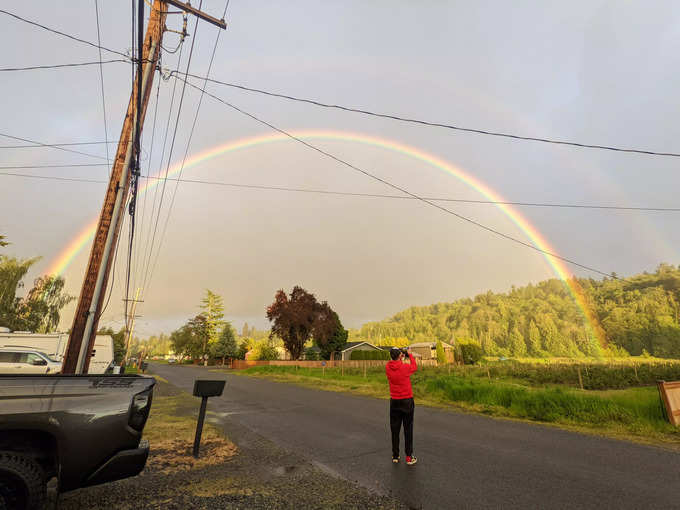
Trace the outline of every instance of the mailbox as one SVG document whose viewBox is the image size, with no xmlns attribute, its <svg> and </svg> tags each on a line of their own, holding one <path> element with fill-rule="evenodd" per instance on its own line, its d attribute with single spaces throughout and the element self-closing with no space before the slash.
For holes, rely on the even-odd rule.
<svg viewBox="0 0 680 510">
<path fill-rule="evenodd" d="M 197 424 L 196 432 L 193 449 L 193 456 L 198 459 L 200 443 L 207 405 L 207 401 L 209 397 L 221 396 L 226 382 L 225 380 L 205 380 L 197 379 L 194 384 L 193 395 L 202 398 Z"/>
<path fill-rule="evenodd" d="M 199 397 L 208 397 L 221 396 L 226 382 L 225 380 L 201 380 L 199 379 L 195 381 L 193 389 L 193 395 Z"/>
</svg>

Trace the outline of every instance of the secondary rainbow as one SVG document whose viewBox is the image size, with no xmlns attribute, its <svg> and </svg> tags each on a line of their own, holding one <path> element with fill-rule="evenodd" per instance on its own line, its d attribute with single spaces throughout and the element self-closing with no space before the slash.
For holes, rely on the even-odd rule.
<svg viewBox="0 0 680 510">
<path fill-rule="evenodd" d="M 477 178 L 448 162 L 434 155 L 408 145 L 382 138 L 350 132 L 310 130 L 292 131 L 295 137 L 307 140 L 328 140 L 349 142 L 372 146 L 402 154 L 451 174 L 489 200 L 496 202 L 505 202 L 504 198 Z M 604 333 L 592 311 L 585 294 L 563 261 L 544 253 L 544 257 L 558 278 L 564 281 L 584 315 L 586 324 L 590 332 L 596 336 L 602 346 L 607 345 Z M 188 159 L 183 166 L 184 170 L 192 169 L 205 162 L 228 153 L 239 151 L 268 144 L 294 141 L 288 136 L 278 133 L 239 139 L 210 148 Z M 93 239 L 98 221 L 97 216 L 77 234 L 48 266 L 47 274 L 61 275 L 77 255 Z M 556 253 L 554 249 L 533 225 L 518 211 L 506 204 L 495 204 L 527 237 L 535 246 L 545 252 Z M 151 178 L 139 193 L 145 193 L 163 181 Z M 168 171 L 168 176 L 176 176 L 182 169 L 181 163 L 175 163 Z M 165 176 L 163 171 L 155 177 Z"/>
</svg>

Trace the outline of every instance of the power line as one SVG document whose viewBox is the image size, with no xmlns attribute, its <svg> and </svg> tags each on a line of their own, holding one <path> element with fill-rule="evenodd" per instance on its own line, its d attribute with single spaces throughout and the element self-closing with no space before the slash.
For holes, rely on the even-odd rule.
<svg viewBox="0 0 680 510">
<path fill-rule="evenodd" d="M 105 134 L 104 139 L 108 141 L 108 135 L 107 120 L 105 98 L 105 93 L 102 57 L 100 27 L 98 7 L 98 0 L 95 0 L 96 21 L 97 29 L 97 39 L 98 43 L 100 80 L 101 88 L 104 130 Z M 108 144 L 104 144 L 106 149 L 106 155 L 107 163 L 110 164 L 110 160 Z M 109 171 L 109 178 L 110 176 L 110 169 Z"/>
<path fill-rule="evenodd" d="M 43 143 L 33 140 L 14 136 L 3 133 L 0 133 L 0 136 L 28 143 L 34 144 L 41 147 L 52 148 L 67 152 L 74 153 L 100 159 L 106 160 L 107 158 L 100 156 L 76 150 L 66 148 L 60 145 L 52 145 Z"/>
<path fill-rule="evenodd" d="M 166 167 L 165 176 L 167 178 L 176 138 L 183 102 L 185 95 L 187 81 L 185 81 L 182 86 L 175 124 Z M 154 229 L 153 237 L 151 243 L 151 248 L 149 261 L 147 264 L 147 270 L 153 254 L 154 245 L 162 204 L 164 199 L 166 179 L 163 184 L 159 205 L 157 220 Z M 193 36 L 187 61 L 185 73 L 188 73 L 192 59 L 198 26 L 198 17 L 195 24 Z M 146 288 L 147 281 L 145 272 L 145 278 L 143 282 L 143 288 Z M 203 0 L 200 0 L 198 9 L 201 9 Z M 177 69 L 179 69 L 179 61 L 178 65 Z"/>
<path fill-rule="evenodd" d="M 128 55 L 122 52 L 105 47 L 66 33 L 56 29 L 51 28 L 34 21 L 29 20 L 18 15 L 0 8 L 0 13 L 4 14 L 26 23 L 50 32 L 70 39 L 93 47 L 98 48 L 123 57 L 129 59 Z"/>
<path fill-rule="evenodd" d="M 501 201 L 466 199 L 446 197 L 426 196 L 421 198 L 432 201 L 484 205 L 506 205 L 524 207 L 607 210 L 650 212 L 680 212 L 680 208 L 664 207 L 646 207 L 588 204 L 573 204 L 534 202 L 510 201 Z M 248 184 L 194 179 L 180 179 L 168 177 L 168 181 L 179 181 L 184 183 L 217 186 L 262 191 L 274 191 L 365 198 L 408 200 L 416 200 L 412 196 L 354 192 L 347 192 L 331 190 Z M 9 175 L 19 177 L 66 180 L 80 182 L 106 183 L 108 181 L 76 178 L 63 178 L 52 176 L 46 176 L 0 172 L 0 175 Z M 155 180 L 163 180 L 163 177 L 146 175 L 141 178 Z"/>
<path fill-rule="evenodd" d="M 156 203 L 158 196 L 158 186 L 154 188 L 154 193 L 148 231 L 144 249 L 143 261 L 145 261 L 143 267 L 148 268 L 153 251 L 153 244 L 156 235 L 158 223 L 160 216 L 162 203 L 159 203 L 155 221 L 154 220 L 154 214 L 156 211 Z M 175 99 L 177 84 L 177 79 L 173 83 L 172 92 L 170 98 L 170 106 L 168 112 L 163 140 L 163 144 L 160 159 L 158 172 L 159 176 L 163 168 L 163 163 L 166 151 L 167 142 Z M 183 49 L 183 45 L 181 45 L 176 67 L 177 71 L 181 63 Z M 163 194 L 167 181 L 167 173 L 168 169 L 166 167 L 166 173 L 161 187 Z M 146 269 L 144 269 L 144 273 L 146 274 Z"/>
<path fill-rule="evenodd" d="M 193 121 L 182 161 L 174 189 L 161 236 L 158 245 L 157 253 L 149 277 L 149 285 L 152 279 L 167 229 L 175 201 L 178 188 L 181 181 L 183 171 L 197 122 L 203 99 L 205 93 L 201 92 Z M 222 31 L 218 30 L 206 75 L 206 79 L 202 87 L 205 88 L 207 84 L 207 76 L 209 76 L 211 71 Z M 229 6 L 230 0 L 226 0 L 222 18 L 224 20 Z M 196 31 L 198 20 L 196 20 L 196 24 L 195 31 Z M 193 40 L 192 42 L 192 50 L 193 48 Z"/>
<path fill-rule="evenodd" d="M 186 76 L 245 91 L 312 105 L 330 109 L 334 109 L 402 122 L 477 134 L 526 141 L 530 141 L 577 147 L 648 155 L 672 157 L 680 157 L 680 153 L 655 151 L 649 150 L 578 142 L 551 138 L 519 135 L 518 134 L 466 127 L 458 125 L 430 121 L 402 116 L 394 114 L 382 113 L 369 110 L 328 103 L 310 99 L 264 90 L 187 73 L 178 73 Z M 176 76 L 181 80 L 183 78 Z"/>
<path fill-rule="evenodd" d="M 374 180 L 412 197 L 443 212 L 498 236 L 549 256 L 598 274 L 609 277 L 611 274 L 562 256 L 516 238 L 444 207 L 432 201 L 411 192 L 362 168 L 348 162 L 262 119 L 206 91 L 205 94 L 236 111 L 305 146 L 314 151 Z M 198 90 L 204 90 L 185 79 L 179 78 L 185 83 Z"/>
<path fill-rule="evenodd" d="M 57 69 L 62 68 L 72 68 L 86 66 L 115 63 L 128 63 L 129 59 L 114 59 L 110 60 L 103 60 L 88 62 L 86 62 L 45 65 L 39 65 L 23 67 L 18 67 L 0 68 L 0 72 L 26 71 L 31 70 Z"/>
<path fill-rule="evenodd" d="M 6 169 L 4 170 L 15 169 L 33 169 L 56 168 L 63 168 L 84 167 L 88 167 L 109 166 L 105 162 L 100 164 L 59 164 L 37 165 L 22 165 L 0 166 L 0 169 Z"/>
<path fill-rule="evenodd" d="M 45 144 L 19 145 L 0 145 L 0 149 L 7 149 L 40 148 L 45 148 L 60 147 L 69 146 L 92 145 L 113 144 L 117 144 L 120 142 L 116 140 L 115 141 L 104 141 L 82 142 L 57 143 Z"/>
</svg>

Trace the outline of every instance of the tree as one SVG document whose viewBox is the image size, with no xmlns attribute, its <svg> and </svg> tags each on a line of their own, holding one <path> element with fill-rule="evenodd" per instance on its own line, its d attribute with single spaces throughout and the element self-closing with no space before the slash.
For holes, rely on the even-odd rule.
<svg viewBox="0 0 680 510">
<path fill-rule="evenodd" d="M 121 328 L 116 334 L 111 327 L 101 328 L 97 333 L 99 335 L 108 335 L 113 338 L 114 354 L 114 361 L 119 364 L 121 363 L 125 355 L 126 346 L 125 341 L 125 329 Z"/>
<path fill-rule="evenodd" d="M 441 340 L 437 340 L 436 347 L 436 349 L 437 363 L 442 365 L 447 363 L 447 360 L 445 351 Z"/>
<path fill-rule="evenodd" d="M 289 296 L 281 289 L 275 295 L 275 300 L 267 309 L 266 316 L 269 321 L 273 322 L 269 337 L 279 336 L 283 340 L 284 346 L 294 360 L 300 359 L 305 345 L 311 335 L 315 323 L 317 308 L 317 301 L 313 294 L 309 293 L 299 286 L 295 286 Z"/>
<path fill-rule="evenodd" d="M 63 277 L 57 276 L 42 276 L 36 279 L 32 288 L 23 298 L 19 298 L 16 294 L 24 285 L 22 280 L 30 268 L 39 258 L 21 260 L 0 255 L 0 324 L 13 330 L 25 330 L 33 332 L 48 333 L 57 329 L 60 321 L 60 311 L 75 298 L 63 292 L 65 283 Z"/>
<path fill-rule="evenodd" d="M 225 362 L 225 358 L 235 358 L 238 354 L 238 350 L 234 330 L 230 323 L 228 321 L 224 326 L 217 342 L 211 345 L 210 352 L 212 357 L 218 358 L 222 358 L 222 366 Z"/>
<path fill-rule="evenodd" d="M 517 327 L 512 329 L 510 336 L 510 347 L 513 356 L 518 357 L 524 357 L 527 352 L 526 344 L 522 335 Z"/>
<path fill-rule="evenodd" d="M 258 347 L 257 360 L 263 360 L 270 361 L 278 359 L 278 352 L 275 346 L 270 341 L 264 340 Z"/>
<path fill-rule="evenodd" d="M 242 329 L 241 336 L 245 338 L 250 336 L 250 332 L 247 321 L 245 322 Z"/>
<path fill-rule="evenodd" d="M 18 314 L 21 318 L 25 311 L 26 317 L 26 329 L 40 333 L 49 333 L 57 329 L 60 321 L 60 313 L 63 307 L 71 302 L 76 298 L 63 292 L 65 282 L 62 276 L 41 276 L 35 280 L 34 285 L 25 298 L 19 302 Z"/>
<path fill-rule="evenodd" d="M 224 317 L 224 306 L 222 297 L 214 293 L 210 290 L 206 288 L 206 294 L 202 300 L 200 307 L 203 312 L 201 315 L 204 317 L 207 325 L 208 345 L 212 345 L 218 341 L 220 334 L 225 323 L 223 319 Z"/>
<path fill-rule="evenodd" d="M 176 354 L 195 359 L 207 356 L 208 352 L 208 323 L 204 316 L 198 315 L 191 319 L 183 326 L 177 330 L 173 331 L 170 338 L 173 348 Z"/>
<path fill-rule="evenodd" d="M 17 306 L 20 300 L 16 296 L 17 291 L 23 287 L 22 280 L 32 265 L 39 260 L 39 257 L 21 260 L 12 257 L 0 256 L 0 325 L 15 330 L 24 328 L 18 327 L 17 310 Z"/>
<path fill-rule="evenodd" d="M 344 328 L 336 312 L 332 310 L 326 301 L 316 305 L 316 315 L 313 326 L 312 333 L 314 342 L 320 350 L 320 355 L 322 359 L 330 359 L 332 353 L 341 351 L 347 342 L 348 332 Z"/>
<path fill-rule="evenodd" d="M 541 337 L 540 332 L 538 328 L 532 319 L 529 326 L 529 350 L 530 354 L 536 356 L 540 355 L 541 351 Z"/>
<path fill-rule="evenodd" d="M 8 245 L 10 243 L 6 241 L 5 242 L 6 237 L 5 235 L 0 235 L 0 247 L 4 247 Z"/>
</svg>

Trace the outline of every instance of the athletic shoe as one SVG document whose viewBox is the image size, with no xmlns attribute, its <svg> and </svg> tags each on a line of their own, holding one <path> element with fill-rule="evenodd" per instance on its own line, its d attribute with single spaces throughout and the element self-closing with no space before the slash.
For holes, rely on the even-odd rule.
<svg viewBox="0 0 680 510">
<path fill-rule="evenodd" d="M 414 456 L 407 456 L 406 459 L 406 464 L 409 465 L 413 465 L 417 463 L 417 458 Z"/>
<path fill-rule="evenodd" d="M 392 462 L 396 464 L 399 463 L 400 459 L 399 457 L 393 457 L 392 460 Z"/>
</svg>

